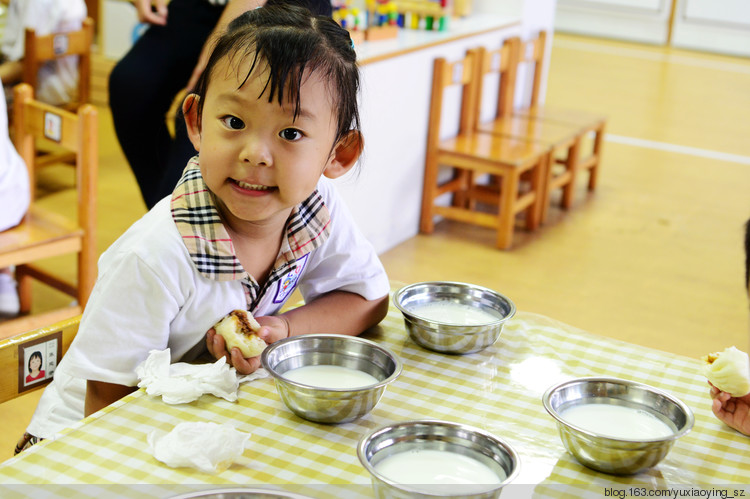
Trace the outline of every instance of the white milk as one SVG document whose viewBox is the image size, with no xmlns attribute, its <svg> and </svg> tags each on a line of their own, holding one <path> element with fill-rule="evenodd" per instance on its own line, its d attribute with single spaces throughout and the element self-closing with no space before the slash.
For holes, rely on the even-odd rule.
<svg viewBox="0 0 750 499">
<path fill-rule="evenodd" d="M 501 317 L 492 313 L 476 307 L 464 304 L 447 301 L 437 301 L 408 307 L 409 311 L 418 316 L 425 319 L 439 322 L 466 325 L 476 325 L 485 324 L 498 321 Z"/>
<path fill-rule="evenodd" d="M 674 429 L 655 415 L 646 411 L 624 406 L 608 404 L 581 404 L 564 410 L 559 414 L 564 420 L 583 429 L 605 436 L 616 438 L 635 440 L 669 437 L 675 433 Z"/>
<path fill-rule="evenodd" d="M 500 484 L 506 477 L 500 476 L 485 464 L 475 459 L 455 452 L 429 449 L 416 449 L 397 453 L 382 460 L 374 466 L 375 470 L 392 482 L 412 485 L 417 489 L 434 492 L 438 491 L 447 492 L 446 486 L 454 486 L 454 491 L 469 493 L 467 486 L 471 486 L 471 493 L 483 490 L 489 490 Z"/>
<path fill-rule="evenodd" d="M 284 378 L 303 384 L 322 388 L 333 389 L 354 389 L 372 385 L 380 382 L 377 378 L 365 372 L 358 370 L 335 365 L 322 365 L 313 365 L 296 368 L 286 371 L 283 375 Z"/>
</svg>

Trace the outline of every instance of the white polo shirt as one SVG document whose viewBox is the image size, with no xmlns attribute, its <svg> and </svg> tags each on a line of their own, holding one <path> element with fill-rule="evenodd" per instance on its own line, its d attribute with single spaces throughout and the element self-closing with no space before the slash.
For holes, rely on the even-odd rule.
<svg viewBox="0 0 750 499">
<path fill-rule="evenodd" d="M 257 316 L 271 315 L 279 311 L 294 289 L 298 287 L 306 302 L 333 290 L 350 291 L 370 300 L 381 298 L 390 291 L 387 276 L 372 246 L 358 230 L 332 184 L 326 179 L 321 179 L 316 192 L 294 210 L 287 223 L 286 234 L 278 258 L 269 277 L 262 287 L 241 267 L 232 250 L 231 241 L 216 212 L 212 195 L 204 185 L 195 157 L 189 165 L 171 198 L 165 198 L 115 242 L 100 258 L 98 279 L 85 310 L 78 334 L 55 372 L 53 381 L 45 391 L 27 431 L 36 437 L 51 438 L 63 428 L 83 418 L 86 379 L 131 386 L 137 385 L 136 366 L 148 356 L 149 351 L 170 348 L 173 362 L 192 360 L 205 351 L 205 333 L 222 317 L 233 309 L 247 309 Z"/>
</svg>

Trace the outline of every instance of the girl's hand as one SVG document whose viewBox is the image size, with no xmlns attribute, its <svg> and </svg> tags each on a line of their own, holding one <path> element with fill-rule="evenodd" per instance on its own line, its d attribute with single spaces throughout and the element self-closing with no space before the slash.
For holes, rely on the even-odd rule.
<svg viewBox="0 0 750 499">
<path fill-rule="evenodd" d="M 227 351 L 224 338 L 216 333 L 212 327 L 207 333 L 206 340 L 207 349 L 212 356 L 217 359 L 224 357 L 229 365 L 234 367 L 239 374 L 249 374 L 261 367 L 260 356 L 245 359 L 237 347 L 232 348 L 231 352 Z M 269 344 L 289 336 L 289 327 L 287 321 L 281 316 L 266 316 L 255 318 L 262 327 L 256 334 L 268 344 Z"/>
<path fill-rule="evenodd" d="M 734 429 L 746 435 L 750 436 L 750 394 L 740 397 L 733 397 L 728 393 L 722 391 L 711 385 L 710 393 L 712 400 L 712 410 L 718 419 Z"/>
</svg>

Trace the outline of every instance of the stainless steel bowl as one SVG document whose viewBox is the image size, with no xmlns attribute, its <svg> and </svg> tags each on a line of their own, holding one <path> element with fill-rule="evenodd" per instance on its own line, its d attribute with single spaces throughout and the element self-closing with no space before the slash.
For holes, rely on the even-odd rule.
<svg viewBox="0 0 750 499">
<path fill-rule="evenodd" d="M 633 474 L 656 465 L 664 458 L 676 440 L 689 432 L 694 424 L 694 417 L 690 408 L 674 396 L 647 385 L 622 379 L 602 377 L 573 379 L 550 387 L 543 396 L 543 405 L 550 415 L 556 420 L 564 447 L 581 463 L 590 468 L 610 474 Z M 649 439 L 628 439 L 608 437 L 571 424 L 559 414 L 576 404 L 603 403 L 625 406 L 649 412 L 673 427 L 674 433 L 668 437 Z"/>
<path fill-rule="evenodd" d="M 485 431 L 467 425 L 437 420 L 416 420 L 403 422 L 377 429 L 362 437 L 358 445 L 357 452 L 359 460 L 371 476 L 374 491 L 377 498 L 410 499 L 444 498 L 449 497 L 473 499 L 486 499 L 498 497 L 503 487 L 518 475 L 520 462 L 516 452 L 509 444 Z M 463 485 L 409 484 L 397 483 L 380 473 L 376 468 L 383 459 L 399 453 L 424 449 L 454 452 L 474 459 L 487 466 L 497 474 L 501 482 L 499 485 L 483 485 L 479 484 Z"/>
<path fill-rule="evenodd" d="M 479 351 L 495 343 L 499 336 L 506 321 L 514 316 L 516 309 L 514 303 L 508 298 L 490 289 L 466 283 L 437 281 L 411 284 L 401 288 L 393 296 L 394 305 L 402 312 L 407 330 L 413 341 L 424 348 L 442 353 L 463 354 Z M 448 302 L 476 307 L 497 317 L 494 321 L 478 325 L 470 325 L 437 321 L 420 316 L 413 311 L 416 307 L 433 302 Z"/>
<path fill-rule="evenodd" d="M 358 337 L 339 335 L 316 334 L 288 338 L 268 346 L 261 355 L 262 366 L 269 372 L 274 379 L 276 388 L 281 398 L 288 408 L 301 417 L 311 421 L 323 423 L 341 423 L 356 419 L 370 412 L 380 399 L 387 385 L 396 379 L 401 373 L 402 365 L 398 357 L 385 348 L 371 341 Z M 364 371 L 379 380 L 377 383 L 357 389 L 328 389 L 304 384 L 287 379 L 283 374 L 291 369 L 312 365 L 334 365 Z"/>
</svg>

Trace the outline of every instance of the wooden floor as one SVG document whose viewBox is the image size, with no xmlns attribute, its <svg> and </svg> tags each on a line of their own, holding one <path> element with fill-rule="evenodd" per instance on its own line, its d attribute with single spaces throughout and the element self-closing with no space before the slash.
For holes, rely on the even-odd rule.
<svg viewBox="0 0 750 499">
<path fill-rule="evenodd" d="M 750 109 L 750 60 L 569 36 L 557 34 L 554 41 L 546 104 L 608 114 L 609 120 L 599 187 L 594 195 L 588 197 L 581 183 L 574 208 L 568 213 L 553 209 L 549 223 L 533 234 L 518 233 L 514 250 L 503 252 L 493 249 L 494 235 L 491 230 L 441 222 L 433 235 L 416 237 L 381 255 L 391 279 L 407 282 L 436 279 L 471 282 L 493 288 L 512 298 L 520 310 L 542 313 L 588 331 L 692 357 L 732 345 L 748 350 L 748 300 L 744 287 L 743 224 L 750 216 L 750 149 L 748 116 Z M 133 178 L 114 137 L 109 113 L 101 108 L 98 248 L 102 251 L 145 211 Z M 38 399 L 38 391 L 0 406 L 0 413 L 7 427 L 0 437 L 0 461 L 11 456 L 12 443 L 23 430 Z M 49 192 L 43 201 L 66 211 L 71 203 L 72 172 L 61 170 L 47 172 Z M 65 298 L 35 290 L 39 302 L 48 306 Z M 72 268 L 68 261 L 50 261 L 53 266 Z"/>
</svg>

